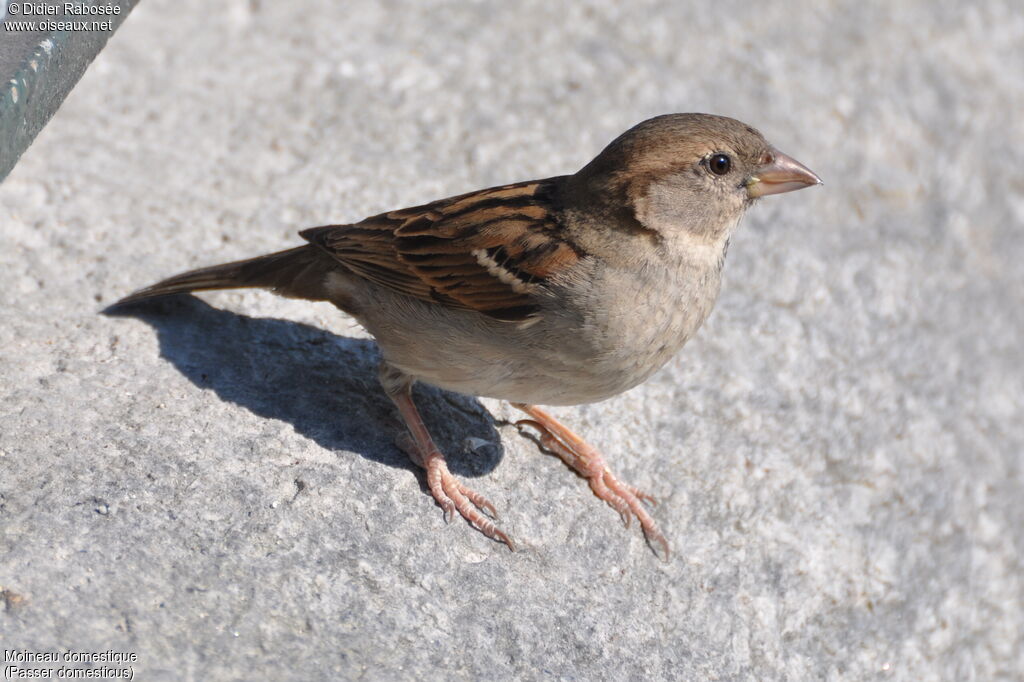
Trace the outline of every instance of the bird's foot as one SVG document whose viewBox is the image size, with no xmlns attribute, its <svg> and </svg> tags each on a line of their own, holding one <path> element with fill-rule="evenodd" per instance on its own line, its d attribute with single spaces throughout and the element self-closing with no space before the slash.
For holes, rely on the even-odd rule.
<svg viewBox="0 0 1024 682">
<path fill-rule="evenodd" d="M 616 478 L 600 453 L 581 438 L 546 412 L 532 405 L 512 403 L 531 417 L 515 423 L 521 429 L 528 426 L 537 430 L 540 445 L 557 456 L 587 480 L 594 494 L 618 511 L 627 527 L 631 525 L 632 518 L 636 517 L 651 549 L 663 560 L 668 561 L 670 551 L 668 541 L 658 528 L 656 523 L 642 503 L 657 504 L 654 497 Z"/>
<path fill-rule="evenodd" d="M 497 527 L 492 519 L 497 519 L 498 515 L 495 506 L 481 494 L 464 485 L 449 471 L 443 455 L 438 449 L 422 453 L 409 433 L 403 433 L 396 439 L 396 443 L 418 465 L 425 469 L 428 487 L 435 500 L 443 510 L 446 522 L 450 523 L 454 518 L 456 512 L 485 535 L 508 546 L 510 550 L 515 551 L 516 547 L 510 537 Z"/>
</svg>

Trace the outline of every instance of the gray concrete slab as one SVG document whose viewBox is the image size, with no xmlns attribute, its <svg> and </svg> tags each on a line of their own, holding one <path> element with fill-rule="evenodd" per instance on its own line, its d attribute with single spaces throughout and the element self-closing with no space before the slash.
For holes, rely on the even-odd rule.
<svg viewBox="0 0 1024 682">
<path fill-rule="evenodd" d="M 676 3 L 221 2 L 150 0 L 135 9 L 0 190 L 0 639 L 9 651 L 135 652 L 137 679 L 730 679 L 1019 679 L 1024 668 L 1022 452 L 1024 448 L 1024 121 L 1024 18 L 1013 3 Z M 398 419 L 374 383 L 375 348 L 355 323 L 326 305 L 289 301 L 255 291 L 164 302 L 136 316 L 102 316 L 103 306 L 142 285 L 183 269 L 288 247 L 302 227 L 346 220 L 487 185 L 575 171 L 615 135 L 642 118 L 669 111 L 710 111 L 744 119 L 821 175 L 826 187 L 761 202 L 733 242 L 718 309 L 683 353 L 645 385 L 606 403 L 556 411 L 603 449 L 624 477 L 660 496 L 657 516 L 676 550 L 666 565 L 570 472 L 502 422 L 511 412 L 499 403 L 423 391 L 420 402 L 457 472 L 497 503 L 523 551 L 513 554 L 460 523 L 448 525 L 393 442 Z"/>
</svg>

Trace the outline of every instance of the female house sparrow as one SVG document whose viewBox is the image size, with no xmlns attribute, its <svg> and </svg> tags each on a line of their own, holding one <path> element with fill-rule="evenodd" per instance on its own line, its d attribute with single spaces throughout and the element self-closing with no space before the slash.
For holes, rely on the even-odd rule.
<svg viewBox="0 0 1024 682">
<path fill-rule="evenodd" d="M 410 432 L 401 445 L 426 472 L 428 487 L 450 521 L 456 511 L 485 534 L 514 548 L 512 540 L 493 523 L 494 505 L 452 476 L 412 402 L 411 387 L 416 381 L 467 394 L 508 400 L 530 417 L 518 423 L 538 429 L 541 443 L 587 479 L 593 492 L 619 512 L 628 525 L 635 515 L 651 547 L 667 558 L 669 544 L 642 503 L 654 499 L 613 476 L 601 454 L 535 404 L 569 405 L 602 400 L 636 386 L 662 366 L 699 328 L 715 304 L 729 240 L 743 213 L 759 197 L 821 184 L 815 173 L 772 147 L 756 130 L 734 119 L 703 114 L 670 114 L 647 120 L 626 131 L 576 174 L 485 189 L 411 208 L 382 213 L 354 224 L 317 227 L 299 233 L 309 244 L 257 258 L 190 271 L 162 281 L 126 297 L 119 304 L 180 292 L 260 286 L 285 296 L 332 303 L 359 321 L 378 341 L 383 357 L 379 374 L 382 386 L 399 410 Z"/>
</svg>

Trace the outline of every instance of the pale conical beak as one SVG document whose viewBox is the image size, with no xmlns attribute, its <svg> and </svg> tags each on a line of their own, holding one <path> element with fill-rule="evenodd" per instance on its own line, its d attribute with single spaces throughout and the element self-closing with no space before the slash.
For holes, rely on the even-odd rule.
<svg viewBox="0 0 1024 682">
<path fill-rule="evenodd" d="M 756 170 L 746 184 L 748 195 L 752 198 L 798 190 L 806 187 L 822 184 L 820 178 L 808 168 L 794 159 L 773 149 L 770 161 Z"/>
</svg>

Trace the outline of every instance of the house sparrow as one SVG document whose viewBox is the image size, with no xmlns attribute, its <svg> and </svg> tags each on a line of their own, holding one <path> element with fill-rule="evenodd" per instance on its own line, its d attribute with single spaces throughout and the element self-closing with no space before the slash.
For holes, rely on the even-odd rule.
<svg viewBox="0 0 1024 682">
<path fill-rule="evenodd" d="M 669 114 L 646 120 L 621 135 L 576 174 L 499 186 L 367 218 L 358 223 L 310 228 L 299 233 L 308 244 L 257 258 L 199 269 L 171 277 L 122 299 L 117 305 L 157 296 L 203 290 L 261 286 L 288 297 L 330 302 L 356 319 L 376 338 L 382 353 L 380 383 L 399 410 L 409 431 L 399 443 L 424 470 L 430 491 L 450 522 L 456 511 L 486 535 L 514 549 L 514 541 L 494 524 L 495 506 L 452 475 L 413 403 L 410 390 L 417 380 L 451 391 L 507 400 L 530 417 L 517 423 L 537 429 L 540 443 L 587 479 L 593 492 L 620 513 L 627 525 L 636 517 L 652 550 L 668 558 L 668 542 L 643 504 L 655 499 L 615 477 L 599 452 L 535 404 L 569 405 L 603 400 L 640 384 L 672 357 L 705 321 L 719 293 L 720 275 L 731 236 L 745 210 L 759 197 L 821 184 L 807 167 L 774 149 L 756 130 L 734 119 L 704 114 Z"/>
</svg>

